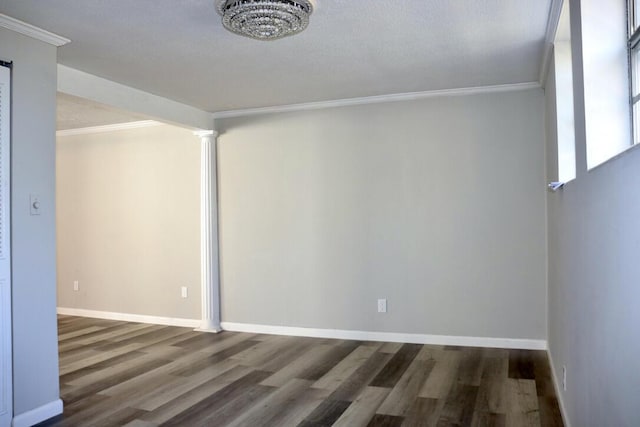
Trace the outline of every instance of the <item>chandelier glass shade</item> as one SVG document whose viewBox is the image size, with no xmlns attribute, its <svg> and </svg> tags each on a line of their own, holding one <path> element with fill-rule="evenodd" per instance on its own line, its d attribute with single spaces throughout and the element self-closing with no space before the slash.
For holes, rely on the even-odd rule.
<svg viewBox="0 0 640 427">
<path fill-rule="evenodd" d="M 217 0 L 218 11 L 222 17 L 222 21 L 225 28 L 234 33 L 259 40 L 273 40 L 296 34 L 304 30 L 308 25 L 310 16 L 313 11 L 313 4 L 308 0 Z"/>
</svg>

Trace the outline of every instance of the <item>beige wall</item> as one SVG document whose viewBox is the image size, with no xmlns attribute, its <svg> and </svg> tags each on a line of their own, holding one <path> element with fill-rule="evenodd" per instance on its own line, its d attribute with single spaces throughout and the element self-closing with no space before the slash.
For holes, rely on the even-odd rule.
<svg viewBox="0 0 640 427">
<path fill-rule="evenodd" d="M 222 266 L 222 320 L 228 322 L 371 331 L 509 338 L 546 339 L 546 255 L 543 96 L 541 89 L 523 91 L 440 98 L 223 120 L 218 124 L 222 133 L 219 140 Z M 388 314 L 377 314 L 377 298 L 388 298 Z"/>
<path fill-rule="evenodd" d="M 152 127 L 82 135 L 58 137 L 57 156 L 58 306 L 121 313 L 192 319 L 200 319 L 199 194 L 199 139 L 190 131 L 167 125 Z M 188 286 L 188 299 L 181 299 L 180 286 Z M 79 280 L 79 291 L 73 291 L 73 280 Z"/>
</svg>

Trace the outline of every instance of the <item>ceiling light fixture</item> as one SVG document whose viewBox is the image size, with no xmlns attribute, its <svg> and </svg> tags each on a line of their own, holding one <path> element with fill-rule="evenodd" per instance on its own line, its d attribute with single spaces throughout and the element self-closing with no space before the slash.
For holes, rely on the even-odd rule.
<svg viewBox="0 0 640 427">
<path fill-rule="evenodd" d="M 218 0 L 217 6 L 225 28 L 234 33 L 259 40 L 273 40 L 296 34 L 304 30 L 308 26 L 309 18 L 313 11 L 313 6 L 310 0 Z"/>
</svg>

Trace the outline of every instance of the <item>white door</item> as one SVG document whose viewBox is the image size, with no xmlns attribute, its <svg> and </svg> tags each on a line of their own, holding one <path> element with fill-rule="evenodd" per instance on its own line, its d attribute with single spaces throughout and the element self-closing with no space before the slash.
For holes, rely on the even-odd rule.
<svg viewBox="0 0 640 427">
<path fill-rule="evenodd" d="M 11 323 L 11 286 L 10 241 L 10 122 L 10 86 L 11 69 L 0 60 L 0 427 L 10 427 L 12 419 L 12 354 Z"/>
</svg>

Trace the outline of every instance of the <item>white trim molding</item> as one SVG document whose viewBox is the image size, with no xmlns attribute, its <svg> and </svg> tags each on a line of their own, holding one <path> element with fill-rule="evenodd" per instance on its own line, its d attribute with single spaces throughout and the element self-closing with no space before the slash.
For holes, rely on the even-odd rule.
<svg viewBox="0 0 640 427">
<path fill-rule="evenodd" d="M 539 84 L 544 87 L 545 80 L 548 70 L 552 54 L 553 54 L 553 46 L 561 14 L 563 3 L 564 0 L 552 0 L 550 7 L 544 43 L 544 50 L 539 72 Z"/>
<path fill-rule="evenodd" d="M 550 65 L 553 53 L 554 43 L 545 43 L 544 51 L 539 74 L 540 85 L 544 88 L 545 86 L 546 79 Z"/>
<path fill-rule="evenodd" d="M 551 369 L 552 379 L 554 387 L 559 404 L 561 414 L 565 427 L 571 427 L 571 423 L 568 416 L 564 399 L 564 392 L 558 378 L 552 356 L 551 348 L 549 348 L 547 352 L 548 362 Z"/>
<path fill-rule="evenodd" d="M 112 132 L 117 131 L 134 129 L 150 127 L 162 125 L 164 123 L 152 120 L 145 120 L 143 121 L 139 121 L 120 123 L 105 125 L 80 128 L 62 130 L 58 130 L 55 135 L 59 137 L 90 134 Z"/>
<path fill-rule="evenodd" d="M 0 13 L 0 26 L 7 29 L 58 47 L 65 45 L 71 42 L 71 40 L 53 33 L 16 19 Z"/>
<path fill-rule="evenodd" d="M 5 426 L 11 423 L 13 415 L 13 363 L 12 340 L 12 284 L 11 271 L 12 259 L 11 236 L 12 231 L 10 226 L 12 214 L 11 190 L 12 186 L 11 159 L 11 147 L 12 147 L 10 126 L 11 120 L 11 73 L 9 68 L 0 66 L 0 190 L 0 198 L 2 202 L 2 209 L 0 216 L 2 235 L 0 239 L 0 374 L 0 425 Z"/>
<path fill-rule="evenodd" d="M 57 313 L 61 315 L 65 315 L 123 321 L 141 323 L 161 325 L 181 327 L 195 328 L 200 325 L 200 320 L 196 319 L 175 318 L 156 316 L 121 313 L 72 308 L 57 307 Z"/>
<path fill-rule="evenodd" d="M 56 400 L 48 403 L 14 417 L 12 421 L 12 427 L 30 427 L 49 419 L 59 415 L 63 413 L 63 402 L 60 398 Z"/>
<path fill-rule="evenodd" d="M 545 42 L 553 44 L 557 31 L 562 10 L 563 2 L 566 0 L 552 0 L 550 7 L 549 14 L 545 36 Z"/>
<path fill-rule="evenodd" d="M 518 91 L 536 89 L 541 87 L 539 82 L 528 82 L 524 83 L 449 89 L 394 94 L 326 101 L 257 108 L 225 111 L 213 113 L 213 119 L 220 119 L 279 113 L 324 109 L 329 108 L 391 102 L 409 101 L 436 97 L 457 96 L 461 96 L 490 93 Z"/>
<path fill-rule="evenodd" d="M 305 337 L 370 341 L 411 343 L 418 344 L 446 345 L 494 348 L 540 350 L 547 350 L 547 340 L 500 338 L 456 336 L 434 335 L 422 334 L 342 330 L 263 325 L 228 322 L 221 322 L 222 329 L 228 331 L 277 335 L 298 336 Z"/>
</svg>

